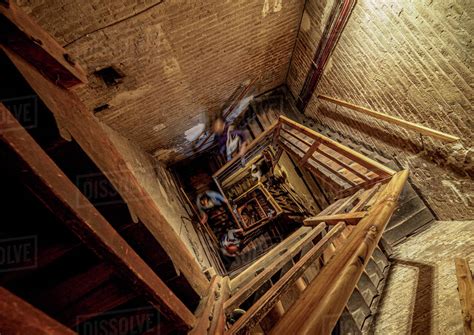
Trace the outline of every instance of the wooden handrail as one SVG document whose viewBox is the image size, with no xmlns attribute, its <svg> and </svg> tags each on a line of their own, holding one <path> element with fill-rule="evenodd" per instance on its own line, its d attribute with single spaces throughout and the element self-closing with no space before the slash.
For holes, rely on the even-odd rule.
<svg viewBox="0 0 474 335">
<path fill-rule="evenodd" d="M 346 305 L 364 269 L 380 239 L 389 220 L 396 207 L 398 198 L 408 177 L 408 169 L 395 174 L 384 190 L 380 192 L 375 204 L 371 208 L 368 215 L 359 222 L 340 251 L 336 254 L 331 262 L 326 266 L 306 289 L 305 294 L 300 297 L 273 328 L 270 334 L 330 334 Z"/>
<path fill-rule="evenodd" d="M 456 273 L 458 285 L 458 291 L 460 300 L 464 331 L 465 335 L 472 334 L 474 333 L 474 279 L 472 273 L 470 269 L 468 260 L 461 258 L 455 258 L 455 263 Z"/>
<path fill-rule="evenodd" d="M 322 135 L 315 131 L 309 128 L 305 127 L 298 123 L 284 116 L 280 115 L 279 120 L 283 123 L 294 128 L 307 135 L 315 139 L 319 139 L 324 144 L 332 149 L 337 151 L 342 152 L 349 158 L 360 164 L 365 167 L 382 172 L 383 173 L 390 176 L 394 174 L 395 171 L 363 155 L 358 152 L 339 143 L 327 137 Z"/>
<path fill-rule="evenodd" d="M 336 224 L 341 221 L 345 222 L 352 225 L 356 224 L 363 218 L 367 215 L 367 212 L 364 211 L 360 212 L 354 212 L 338 214 L 326 215 L 320 215 L 313 217 L 308 218 L 304 220 L 304 225 L 309 226 L 314 226 L 318 225 L 323 222 L 329 225 Z"/>
<path fill-rule="evenodd" d="M 389 115 L 371 110 L 367 108 L 334 98 L 324 95 L 318 95 L 318 98 L 350 109 L 357 112 L 385 121 L 389 123 L 395 124 L 406 129 L 409 129 L 420 133 L 424 135 L 430 136 L 447 142 L 451 142 L 459 140 L 459 137 L 454 136 L 440 131 L 436 130 L 411 122 Z"/>
<path fill-rule="evenodd" d="M 326 227 L 326 224 L 320 224 L 313 229 L 302 239 L 293 245 L 287 250 L 274 259 L 267 267 L 249 282 L 239 289 L 225 304 L 225 308 L 226 312 L 230 312 L 241 305 L 242 303 L 256 291 L 278 271 L 289 261 L 300 252 L 303 248 L 305 246 L 323 232 Z"/>
<path fill-rule="evenodd" d="M 245 334 L 263 319 L 263 318 L 277 302 L 280 298 L 303 274 L 308 268 L 312 264 L 320 257 L 321 257 L 326 249 L 342 232 L 345 228 L 345 223 L 340 223 L 332 229 L 287 272 L 278 280 L 276 284 L 263 295 L 229 330 L 226 334 Z M 285 333 L 277 333 L 280 334 L 299 334 L 291 330 Z"/>
</svg>

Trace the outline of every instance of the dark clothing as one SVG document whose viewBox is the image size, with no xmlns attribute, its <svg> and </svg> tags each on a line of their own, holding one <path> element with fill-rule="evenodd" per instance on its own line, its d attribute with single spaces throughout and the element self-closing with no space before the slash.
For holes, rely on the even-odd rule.
<svg viewBox="0 0 474 335">
<path fill-rule="evenodd" d="M 215 134 L 215 139 L 218 145 L 219 151 L 220 154 L 224 154 L 227 160 L 230 160 L 234 154 L 239 152 L 242 144 L 246 139 L 244 132 L 239 130 L 229 129 L 229 125 L 226 125 L 223 133 L 219 135 Z"/>
</svg>

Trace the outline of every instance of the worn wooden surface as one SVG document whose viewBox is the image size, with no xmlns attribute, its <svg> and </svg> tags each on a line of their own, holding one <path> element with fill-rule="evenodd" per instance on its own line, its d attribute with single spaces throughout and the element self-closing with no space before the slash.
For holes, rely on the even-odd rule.
<svg viewBox="0 0 474 335">
<path fill-rule="evenodd" d="M 273 307 L 280 299 L 281 295 L 285 293 L 288 289 L 292 287 L 303 274 L 318 258 L 322 256 L 324 251 L 332 242 L 345 228 L 344 222 L 337 225 L 326 235 L 287 272 L 279 279 L 277 283 L 260 298 L 232 327 L 229 331 L 229 334 L 244 334 L 255 326 Z M 294 329 L 289 329 L 287 334 L 295 334 Z M 309 305 L 307 304 L 303 307 L 307 309 Z M 286 333 L 274 333 L 277 334 L 284 334 Z M 297 300 L 295 304 L 299 302 Z"/>
<path fill-rule="evenodd" d="M 31 334 L 38 335 L 72 335 L 77 333 L 61 324 L 44 313 L 2 287 L 0 287 L 0 334 L 11 335 Z"/>
<path fill-rule="evenodd" d="M 114 264 L 118 272 L 133 285 L 140 292 L 145 293 L 158 308 L 166 315 L 177 322 L 190 327 L 195 323 L 195 317 L 187 308 L 105 219 L 59 168 L 18 122 L 2 103 L 0 105 L 0 139 L 6 143 L 28 166 L 33 174 L 37 178 L 37 182 L 29 186 L 49 209 L 62 217 L 62 221 L 72 229 L 80 238 L 105 259 Z"/>
<path fill-rule="evenodd" d="M 39 70 L 53 82 L 62 86 L 68 88 L 87 82 L 87 77 L 80 65 L 73 60 L 71 55 L 63 48 L 40 26 L 28 15 L 15 4 L 14 1 L 10 1 L 8 6 L 0 5 L 0 14 L 4 15 L 0 20 L 0 26 L 2 30 L 2 36 L 0 36 L 0 43 L 11 49 L 29 62 Z"/>
<path fill-rule="evenodd" d="M 461 310 L 463 318 L 464 334 L 469 335 L 474 334 L 474 279 L 472 273 L 470 269 L 468 260 L 463 258 L 455 258 L 456 275 L 458 284 L 458 290 L 461 307 Z"/>
<path fill-rule="evenodd" d="M 225 309 L 227 313 L 237 308 L 258 289 L 260 288 L 263 283 L 267 281 L 279 270 L 287 263 L 291 261 L 302 249 L 307 244 L 312 242 L 316 237 L 322 233 L 326 226 L 322 224 L 312 230 L 303 238 L 292 245 L 289 245 L 287 251 L 274 258 L 273 258 L 271 263 L 261 272 L 246 284 L 243 286 L 238 288 L 234 294 L 225 302 Z"/>
<path fill-rule="evenodd" d="M 175 231 L 170 225 L 162 214 L 158 206 L 115 145 L 110 139 L 107 133 L 98 121 L 73 92 L 60 88 L 47 79 L 25 60 L 7 49 L 3 48 L 5 52 L 48 108 L 58 117 L 64 121 L 64 125 L 83 149 L 117 189 L 120 194 L 168 254 L 179 271 L 183 273 L 186 278 L 199 295 L 205 294 L 209 284 L 196 261 Z"/>
<path fill-rule="evenodd" d="M 369 215 L 359 222 L 349 237 L 346 243 L 328 265 L 324 267 L 314 281 L 310 283 L 305 292 L 292 306 L 272 330 L 271 334 L 285 334 L 289 333 L 308 334 L 330 334 L 345 307 L 350 296 L 383 232 L 388 221 L 396 206 L 398 197 L 408 176 L 407 170 L 395 174 L 389 184 L 378 195 L 377 201 L 369 211 Z"/>
<path fill-rule="evenodd" d="M 367 215 L 367 212 L 354 212 L 338 214 L 326 215 L 311 217 L 304 220 L 304 225 L 309 226 L 314 226 L 319 224 L 323 222 L 329 225 L 337 224 L 338 222 L 343 221 L 348 224 L 355 225 L 363 218 Z"/>
</svg>

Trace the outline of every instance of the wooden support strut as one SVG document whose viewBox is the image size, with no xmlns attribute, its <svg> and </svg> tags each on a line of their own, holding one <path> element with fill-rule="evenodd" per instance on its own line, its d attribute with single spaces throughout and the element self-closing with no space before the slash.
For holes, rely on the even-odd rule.
<svg viewBox="0 0 474 335">
<path fill-rule="evenodd" d="M 304 220 L 304 225 L 309 226 L 315 226 L 323 222 L 329 225 L 333 225 L 338 223 L 342 221 L 346 223 L 346 224 L 355 225 L 363 218 L 368 214 L 364 211 L 362 212 L 354 212 L 338 214 L 326 215 L 311 217 Z"/>
<path fill-rule="evenodd" d="M 380 239 L 387 223 L 396 207 L 398 198 L 408 177 L 408 171 L 404 170 L 395 174 L 388 185 L 379 194 L 376 202 L 367 216 L 362 219 L 352 232 L 346 243 L 334 257 L 330 263 L 326 265 L 316 278 L 305 290 L 305 294 L 298 299 L 274 327 L 270 334 L 316 334 L 323 335 L 330 334 L 346 305 L 364 269 Z"/>
<path fill-rule="evenodd" d="M 175 265 L 184 275 L 195 291 L 201 296 L 206 293 L 209 283 L 199 266 L 196 260 L 163 215 L 154 199 L 134 172 L 118 147 L 110 138 L 108 133 L 82 102 L 75 93 L 57 86 L 46 78 L 34 67 L 16 54 L 2 46 L 1 47 L 45 104 L 55 115 L 68 122 L 67 127 L 71 134 L 81 147 L 117 189 L 120 194 L 140 220 L 147 228 L 167 253 Z"/>
<path fill-rule="evenodd" d="M 76 334 L 75 332 L 60 323 L 15 295 L 4 288 L 0 286 L 0 334 L 24 334 L 47 335 L 72 335 Z"/>
<path fill-rule="evenodd" d="M 33 20 L 30 16 L 25 13 L 12 1 L 7 1 L 7 4 L 0 4 L 0 43 L 12 50 L 35 67 L 53 82 L 58 84 L 66 88 L 70 88 L 79 84 L 87 83 L 87 78 L 86 74 L 79 64 L 74 61 L 69 53 L 54 40 L 54 38 Z"/>
<path fill-rule="evenodd" d="M 309 128 L 305 127 L 298 123 L 284 116 L 280 116 L 279 120 L 285 124 L 292 127 L 297 129 L 301 132 L 316 140 L 320 139 L 322 143 L 332 149 L 343 154 L 344 155 L 370 170 L 373 170 L 374 172 L 388 176 L 395 174 L 395 171 L 361 154 L 356 151 L 333 140 L 327 137 L 322 135 L 315 131 Z"/>
<path fill-rule="evenodd" d="M 318 258 L 322 256 L 324 251 L 332 242 L 336 238 L 341 234 L 345 227 L 345 223 L 340 223 L 332 229 L 287 272 L 279 279 L 277 283 L 260 298 L 228 331 L 229 334 L 244 334 L 254 327 L 279 300 L 282 295 L 289 289 Z M 277 334 L 296 334 L 297 332 L 290 330 L 285 333 L 274 333 Z M 309 304 L 304 307 L 308 308 Z"/>
<path fill-rule="evenodd" d="M 3 104 L 0 104 L 0 140 L 4 141 L 27 165 L 36 179 L 36 181 L 32 186 L 35 193 L 51 211 L 62 214 L 62 221 L 85 242 L 99 253 L 104 258 L 114 264 L 120 273 L 140 291 L 150 297 L 152 303 L 166 315 L 177 322 L 191 328 L 195 321 L 195 317 L 156 274 L 105 219 L 59 168 L 18 122 Z"/>
<path fill-rule="evenodd" d="M 388 123 L 395 124 L 403 128 L 412 130 L 431 137 L 448 142 L 458 141 L 460 137 L 458 137 L 439 131 L 411 122 L 389 115 L 371 110 L 362 106 L 358 106 L 348 102 L 334 98 L 324 95 L 318 95 L 318 98 L 350 109 L 363 114 L 368 115 L 381 120 L 388 122 Z"/>
<path fill-rule="evenodd" d="M 458 291 L 460 300 L 464 331 L 465 335 L 469 335 L 474 333 L 474 279 L 467 259 L 459 258 L 455 258 L 455 262 L 456 274 L 458 285 Z"/>
</svg>

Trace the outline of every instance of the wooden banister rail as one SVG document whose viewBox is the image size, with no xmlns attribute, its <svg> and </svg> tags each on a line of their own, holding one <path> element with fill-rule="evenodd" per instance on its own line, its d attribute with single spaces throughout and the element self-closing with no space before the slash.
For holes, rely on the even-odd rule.
<svg viewBox="0 0 474 335">
<path fill-rule="evenodd" d="M 353 225 L 357 224 L 359 221 L 367 215 L 367 212 L 363 211 L 361 212 L 352 212 L 339 214 L 325 215 L 320 215 L 313 217 L 308 218 L 304 220 L 304 225 L 309 226 L 315 226 L 321 223 L 325 223 L 329 225 L 337 224 L 339 222 L 344 221 L 346 224 Z"/>
<path fill-rule="evenodd" d="M 318 98 L 323 100 L 328 101 L 337 105 L 345 107 L 357 112 L 385 121 L 389 123 L 395 124 L 403 128 L 412 130 L 424 135 L 430 136 L 447 142 L 451 142 L 459 140 L 459 138 L 455 136 L 436 130 L 411 122 L 389 115 L 371 110 L 367 108 L 360 106 L 355 105 L 351 103 L 334 98 L 324 95 L 318 95 Z"/>
<path fill-rule="evenodd" d="M 302 133 L 314 139 L 319 141 L 330 148 L 336 151 L 344 153 L 344 155 L 365 167 L 373 170 L 381 172 L 388 176 L 394 175 L 395 171 L 363 155 L 358 152 L 335 141 L 327 137 L 322 135 L 317 132 L 298 123 L 284 116 L 280 115 L 279 120 L 280 122 L 298 130 Z"/>
<path fill-rule="evenodd" d="M 330 334 L 343 311 L 364 269 L 380 239 L 389 220 L 396 207 L 398 198 L 408 177 L 408 171 L 404 170 L 395 174 L 387 185 L 384 190 L 380 192 L 375 203 L 370 209 L 368 215 L 362 219 L 349 236 L 347 242 L 328 265 L 324 267 L 317 277 L 309 285 L 305 291 L 273 328 L 270 334 Z"/>
<path fill-rule="evenodd" d="M 460 300 L 464 331 L 466 335 L 474 333 L 474 279 L 472 273 L 470 269 L 468 260 L 461 258 L 455 258 L 455 263 L 456 273 L 458 285 L 458 291 Z"/>
<path fill-rule="evenodd" d="M 291 288 L 303 274 L 318 258 L 322 256 L 327 247 L 340 235 L 345 228 L 345 223 L 340 223 L 332 229 L 287 272 L 277 281 L 275 285 L 268 290 L 257 302 L 252 305 L 242 317 L 238 319 L 236 323 L 230 328 L 226 334 L 246 334 L 261 321 L 280 299 L 280 297 Z M 296 334 L 299 333 L 290 329 L 286 334 Z M 274 333 L 277 334 L 284 334 L 286 333 Z"/>
<path fill-rule="evenodd" d="M 322 233 L 327 226 L 324 224 L 320 224 L 313 229 L 302 239 L 293 245 L 279 256 L 273 259 L 273 262 L 269 264 L 266 268 L 251 280 L 240 288 L 240 286 L 237 291 L 230 299 L 225 302 L 225 309 L 226 313 L 230 313 L 233 310 L 238 307 L 267 281 L 278 271 L 294 257 L 309 243 Z"/>
</svg>

